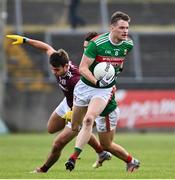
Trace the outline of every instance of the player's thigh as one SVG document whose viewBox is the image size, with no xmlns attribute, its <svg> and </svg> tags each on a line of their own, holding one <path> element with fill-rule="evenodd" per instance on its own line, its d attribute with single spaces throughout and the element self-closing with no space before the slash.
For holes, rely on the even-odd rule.
<svg viewBox="0 0 175 180">
<path fill-rule="evenodd" d="M 90 87 L 90 90 L 92 91 L 89 91 L 90 95 L 89 93 L 90 101 L 88 107 L 87 114 L 88 116 L 91 115 L 95 118 L 99 115 L 101 114 L 101 113 L 105 108 L 111 97 L 113 91 L 113 87 L 111 88 L 99 89 L 101 88 L 94 88 Z"/>
<path fill-rule="evenodd" d="M 81 106 L 83 107 L 79 106 L 81 107 L 74 105 L 73 107 L 72 122 L 72 129 L 77 130 L 75 129 L 79 129 L 79 127 L 82 123 L 82 122 L 87 110 L 87 107 Z"/>
<path fill-rule="evenodd" d="M 70 142 L 77 134 L 77 132 L 73 131 L 72 130 L 70 127 L 66 126 L 65 127 L 63 130 L 63 131 L 60 132 L 60 134 L 58 134 L 54 141 L 55 144 L 61 144 L 63 146 Z"/>
<path fill-rule="evenodd" d="M 62 130 L 65 126 L 65 119 L 64 119 L 60 116 L 54 111 L 51 115 L 48 122 L 47 127 L 49 132 L 52 133 Z"/>
<path fill-rule="evenodd" d="M 108 102 L 104 101 L 105 100 L 99 97 L 96 97 L 92 99 L 91 100 L 88 107 L 86 115 L 91 115 L 96 118 L 104 109 L 106 107 L 107 103 Z"/>
<path fill-rule="evenodd" d="M 65 119 L 62 118 L 66 112 L 67 113 L 69 110 L 70 112 L 70 108 L 67 103 L 66 98 L 64 98 L 54 111 L 51 115 L 48 122 L 48 130 L 51 134 L 52 133 L 62 130 L 65 126 Z"/>
</svg>

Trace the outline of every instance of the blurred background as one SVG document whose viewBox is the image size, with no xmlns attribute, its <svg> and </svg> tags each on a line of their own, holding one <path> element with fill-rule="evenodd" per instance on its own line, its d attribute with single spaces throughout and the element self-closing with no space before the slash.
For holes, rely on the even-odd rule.
<svg viewBox="0 0 175 180">
<path fill-rule="evenodd" d="M 17 34 L 44 41 L 52 46 L 56 49 L 63 48 L 68 52 L 72 61 L 78 65 L 81 59 L 83 51 L 83 38 L 86 33 L 93 30 L 99 33 L 107 32 L 109 27 L 109 19 L 113 12 L 118 11 L 126 12 L 131 17 L 130 30 L 130 35 L 134 42 L 134 48 L 127 58 L 125 62 L 123 71 L 118 79 L 117 90 L 116 94 L 121 112 L 121 117 L 117 127 L 121 130 L 146 132 L 145 131 L 175 131 L 175 53 L 174 49 L 175 45 L 175 1 L 171 0 L 85 0 L 0 0 L 0 101 L 0 133 L 13 132 L 41 132 L 46 131 L 46 127 L 49 116 L 63 98 L 63 94 L 57 86 L 55 80 L 48 67 L 48 59 L 45 54 L 27 45 L 17 46 L 12 46 L 11 41 L 4 37 L 7 34 Z"/>
</svg>

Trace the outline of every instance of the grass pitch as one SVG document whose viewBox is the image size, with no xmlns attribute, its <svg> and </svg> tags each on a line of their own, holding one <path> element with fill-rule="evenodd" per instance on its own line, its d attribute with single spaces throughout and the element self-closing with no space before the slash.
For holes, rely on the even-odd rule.
<svg viewBox="0 0 175 180">
<path fill-rule="evenodd" d="M 45 174 L 30 174 L 29 172 L 42 164 L 45 160 L 50 149 L 54 136 L 46 134 L 20 134 L 0 135 L 0 179 L 7 179 L 11 178 L 16 179 L 49 179 L 175 179 L 175 134 L 157 134 L 153 133 L 141 134 L 136 134 L 118 133 L 114 141 L 126 148 L 132 155 L 136 157 L 141 161 L 141 165 L 140 169 L 136 172 L 131 174 L 125 172 L 125 163 L 118 159 L 113 156 L 112 160 L 104 163 L 103 166 L 97 169 L 93 169 L 92 165 L 96 159 L 96 155 L 94 151 L 87 145 L 85 149 L 81 155 L 81 159 L 77 161 L 76 168 L 71 172 L 65 170 L 64 164 L 67 159 L 72 152 L 74 145 L 74 141 L 66 146 L 59 161 Z"/>
</svg>

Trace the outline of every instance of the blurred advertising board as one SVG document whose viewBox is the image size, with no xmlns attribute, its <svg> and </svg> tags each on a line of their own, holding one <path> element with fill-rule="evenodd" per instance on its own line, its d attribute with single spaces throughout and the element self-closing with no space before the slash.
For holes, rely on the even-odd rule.
<svg viewBox="0 0 175 180">
<path fill-rule="evenodd" d="M 116 93 L 116 99 L 117 99 L 120 111 L 120 118 L 117 125 L 118 128 L 138 129 L 141 128 L 175 128 L 175 90 L 118 90 Z"/>
</svg>

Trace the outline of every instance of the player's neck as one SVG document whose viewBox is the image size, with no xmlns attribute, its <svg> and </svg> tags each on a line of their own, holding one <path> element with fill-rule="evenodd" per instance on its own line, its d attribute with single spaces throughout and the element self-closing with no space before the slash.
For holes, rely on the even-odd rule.
<svg viewBox="0 0 175 180">
<path fill-rule="evenodd" d="M 66 72 L 62 75 L 60 76 L 62 77 L 66 77 L 69 72 L 70 66 L 68 66 L 68 68 Z"/>
<path fill-rule="evenodd" d="M 122 41 L 114 37 L 112 33 L 109 34 L 109 38 L 110 42 L 114 45 L 117 45 L 121 43 Z"/>
</svg>

